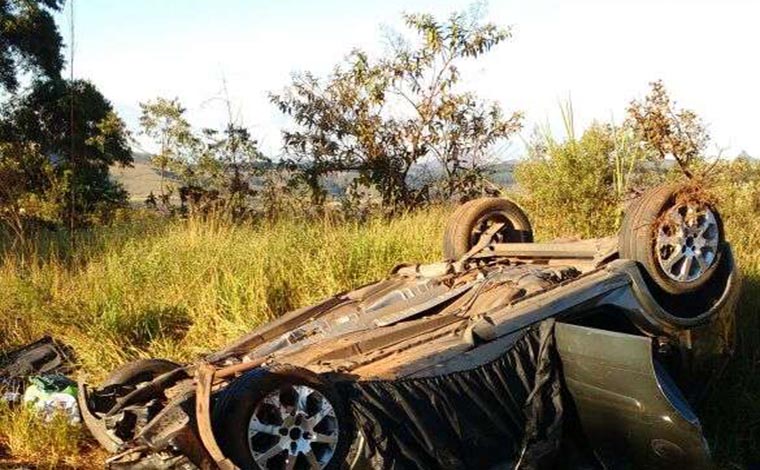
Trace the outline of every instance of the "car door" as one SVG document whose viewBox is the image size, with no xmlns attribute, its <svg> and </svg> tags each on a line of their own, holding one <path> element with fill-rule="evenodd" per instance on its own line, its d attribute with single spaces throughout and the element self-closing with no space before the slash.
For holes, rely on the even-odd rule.
<svg viewBox="0 0 760 470">
<path fill-rule="evenodd" d="M 710 453 L 697 417 L 665 369 L 653 359 L 652 338 L 557 322 L 555 331 L 557 346 L 561 359 L 565 381 L 577 409 L 582 427 L 598 458 L 609 468 L 711 468 Z"/>
</svg>

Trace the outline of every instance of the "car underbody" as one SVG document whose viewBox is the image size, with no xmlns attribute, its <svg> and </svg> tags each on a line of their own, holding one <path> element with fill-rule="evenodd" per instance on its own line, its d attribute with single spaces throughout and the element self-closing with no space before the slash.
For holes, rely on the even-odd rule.
<svg viewBox="0 0 760 470">
<path fill-rule="evenodd" d="M 633 464 L 637 467 L 664 468 L 677 464 L 690 468 L 710 468 L 710 455 L 692 406 L 733 350 L 734 309 L 740 281 L 727 243 L 708 294 L 700 296 L 677 296 L 662 294 L 639 262 L 621 256 L 619 237 L 551 243 L 517 243 L 495 237 L 505 224 L 498 220 L 454 260 L 430 264 L 412 264 L 395 267 L 388 278 L 290 313 L 251 332 L 225 348 L 191 364 L 171 368 L 138 383 L 119 383 L 93 388 L 81 383 L 79 400 L 85 423 L 103 446 L 115 455 L 108 460 L 109 468 L 236 468 L 248 465 L 230 457 L 226 425 L 213 409 L 235 406 L 222 397 L 235 381 L 251 380 L 286 366 L 304 370 L 333 387 L 355 419 L 345 453 L 338 441 L 346 438 L 335 422 L 349 429 L 330 395 L 307 382 L 293 382 L 294 404 L 281 405 L 284 386 L 263 397 L 247 423 L 251 440 L 257 432 L 273 443 L 258 450 L 251 442 L 251 468 L 317 468 L 370 468 L 387 465 L 391 455 L 367 456 L 385 452 L 408 453 L 410 466 L 440 466 L 446 457 L 451 468 L 472 466 L 472 456 L 440 456 L 435 449 L 453 443 L 420 438 L 426 426 L 441 426 L 440 420 L 426 419 L 424 397 L 458 395 L 478 408 L 500 407 L 477 402 L 508 396 L 523 404 L 532 399 L 548 377 L 569 394 L 595 463 L 611 468 Z M 391 422 L 397 413 L 407 413 L 418 430 L 408 441 L 384 451 L 372 422 Z M 462 391 L 516 370 L 523 387 L 501 389 Z M 518 469 L 539 444 L 523 440 L 499 462 Z M 551 425 L 538 406 L 530 417 L 517 419 L 520 430 Z M 256 414 L 261 407 L 280 411 L 272 422 L 259 421 Z M 559 360 L 537 359 L 549 346 Z M 459 422 L 468 418 L 453 412 L 446 419 Z M 419 443 L 429 454 L 407 450 Z M 305 393 L 316 409 L 308 414 Z M 528 362 L 537 370 L 522 372 Z M 499 435 L 486 432 L 473 439 Z M 471 442 L 459 432 L 458 442 Z M 334 425 L 318 427 L 321 419 Z M 499 427 L 499 417 L 490 426 Z"/>
</svg>

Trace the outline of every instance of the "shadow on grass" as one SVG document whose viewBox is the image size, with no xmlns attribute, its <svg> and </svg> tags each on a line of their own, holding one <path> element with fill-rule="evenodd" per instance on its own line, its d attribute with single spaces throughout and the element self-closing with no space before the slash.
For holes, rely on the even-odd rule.
<svg viewBox="0 0 760 470">
<path fill-rule="evenodd" d="M 147 217 L 129 222 L 117 223 L 106 226 L 96 226 L 78 229 L 73 232 L 52 225 L 35 227 L 25 235 L 25 240 L 21 240 L 0 227 L 0 260 L 10 257 L 30 263 L 43 263 L 55 260 L 67 266 L 82 265 L 108 250 L 117 248 L 135 240 L 140 240 L 152 234 L 159 234 L 170 226 L 170 221 L 156 217 Z"/>
<path fill-rule="evenodd" d="M 278 317 L 296 308 L 293 302 L 293 289 L 287 280 L 275 280 L 268 285 L 265 291 L 266 301 L 267 306 L 274 317 Z"/>
<path fill-rule="evenodd" d="M 703 425 L 719 468 L 734 469 L 754 468 L 760 465 L 760 273 L 752 273 L 745 277 L 737 312 L 737 344 L 736 355 L 729 364 L 723 376 L 706 398 L 700 410 Z"/>
</svg>

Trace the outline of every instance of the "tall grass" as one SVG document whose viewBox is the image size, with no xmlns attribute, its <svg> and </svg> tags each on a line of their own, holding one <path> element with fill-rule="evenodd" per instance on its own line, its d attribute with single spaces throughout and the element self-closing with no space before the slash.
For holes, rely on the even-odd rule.
<svg viewBox="0 0 760 470">
<path fill-rule="evenodd" d="M 73 348 L 82 378 L 95 384 L 116 366 L 138 357 L 161 357 L 184 362 L 216 349 L 262 323 L 285 312 L 385 276 L 395 264 L 407 261 L 429 261 L 439 258 L 442 226 L 448 211 L 441 207 L 388 220 L 378 218 L 363 223 L 290 220 L 269 224 L 232 225 L 210 221 L 158 221 L 150 219 L 76 235 L 76 253 L 69 252 L 70 240 L 56 233 L 38 237 L 34 250 L 6 251 L 0 263 L 0 351 L 31 341 L 49 333 Z M 0 410 L 0 462 L 22 462 L 45 468 L 101 468 L 93 464 L 92 447 L 84 434 L 65 426 L 41 428 L 25 411 Z"/>
<path fill-rule="evenodd" d="M 68 242 L 47 241 L 39 252 L 22 256 L 8 251 L 0 264 L 0 350 L 27 342 L 49 333 L 73 347 L 82 370 L 96 380 L 121 363 L 137 357 L 156 356 L 185 361 L 220 346 L 257 325 L 287 311 L 386 275 L 391 266 L 402 261 L 436 259 L 439 255 L 439 238 L 446 210 L 436 208 L 430 212 L 409 214 L 392 220 L 376 219 L 363 223 L 289 220 L 271 224 L 231 225 L 211 221 L 141 222 L 141 226 L 117 227 L 78 238 L 78 255 L 62 255 Z"/>
<path fill-rule="evenodd" d="M 724 217 L 726 236 L 732 245 L 738 265 L 743 275 L 743 288 L 737 311 L 737 337 L 736 354 L 716 387 L 706 399 L 700 411 L 701 418 L 716 458 L 721 468 L 732 469 L 745 468 L 760 464 L 760 162 L 738 159 L 720 169 L 715 194 Z"/>
<path fill-rule="evenodd" d="M 11 409 L 0 403 L 0 468 L 28 468 L 26 464 L 33 464 L 35 468 L 42 470 L 54 470 L 64 468 L 86 468 L 91 469 L 102 468 L 102 458 L 92 459 L 95 455 L 104 453 L 94 448 L 94 444 L 84 438 L 86 432 L 81 426 L 70 424 L 63 414 L 55 415 L 51 421 L 47 422 L 40 419 L 36 411 L 25 407 Z M 10 455 L 4 456 L 4 449 Z M 90 458 L 83 458 L 85 454 Z"/>
</svg>

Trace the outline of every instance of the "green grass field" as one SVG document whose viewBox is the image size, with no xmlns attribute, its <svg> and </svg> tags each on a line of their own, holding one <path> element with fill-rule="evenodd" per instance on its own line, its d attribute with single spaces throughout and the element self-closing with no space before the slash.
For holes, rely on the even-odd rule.
<svg viewBox="0 0 760 470">
<path fill-rule="evenodd" d="M 67 240 L 51 235 L 37 241 L 31 255 L 7 250 L 0 264 L 0 351 L 50 334 L 75 348 L 81 376 L 94 384 L 117 365 L 138 357 L 163 357 L 178 360 L 191 360 L 202 353 L 219 347 L 255 326 L 286 311 L 386 275 L 395 264 L 406 261 L 427 261 L 439 259 L 441 233 L 449 208 L 433 208 L 389 220 L 377 219 L 364 223 L 288 221 L 276 223 L 235 226 L 199 221 L 168 221 L 149 219 L 97 230 L 78 236 L 76 255 L 69 253 Z M 739 340 L 736 358 L 701 411 L 706 431 L 721 467 L 742 469 L 750 462 L 760 462 L 760 274 L 760 225 L 751 214 L 727 214 L 727 235 L 733 242 L 746 282 L 739 312 Z M 32 463 L 42 468 L 101 468 L 103 455 L 82 432 L 64 425 L 42 426 L 23 412 L 0 409 L 0 462 Z M 539 233 L 541 239 L 555 234 Z"/>
</svg>

